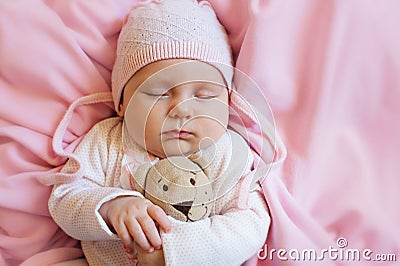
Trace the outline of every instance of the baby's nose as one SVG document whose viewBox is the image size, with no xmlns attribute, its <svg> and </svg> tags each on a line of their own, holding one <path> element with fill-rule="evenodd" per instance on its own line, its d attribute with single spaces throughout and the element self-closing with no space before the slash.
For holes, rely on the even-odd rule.
<svg viewBox="0 0 400 266">
<path fill-rule="evenodd" d="M 190 98 L 186 98 L 184 99 L 174 99 L 174 101 L 170 109 L 169 116 L 174 118 L 185 119 L 189 119 L 193 117 L 194 113 L 194 108 L 193 103 Z"/>
</svg>

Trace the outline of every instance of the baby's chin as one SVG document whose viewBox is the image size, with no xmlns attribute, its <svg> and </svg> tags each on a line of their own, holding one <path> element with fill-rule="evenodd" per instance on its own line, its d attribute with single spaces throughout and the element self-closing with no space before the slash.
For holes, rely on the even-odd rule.
<svg viewBox="0 0 400 266">
<path fill-rule="evenodd" d="M 196 144 L 188 143 L 184 141 L 170 141 L 165 143 L 164 143 L 162 151 L 158 152 L 153 152 L 153 153 L 156 157 L 163 158 L 175 156 L 189 156 L 199 151 L 199 150 L 207 148 L 212 145 L 212 141 L 207 145 L 199 145 L 199 143 Z"/>
</svg>

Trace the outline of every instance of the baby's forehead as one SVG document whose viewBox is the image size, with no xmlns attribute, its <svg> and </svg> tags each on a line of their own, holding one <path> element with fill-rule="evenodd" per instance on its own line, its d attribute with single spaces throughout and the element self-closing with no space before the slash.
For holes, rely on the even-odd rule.
<svg viewBox="0 0 400 266">
<path fill-rule="evenodd" d="M 130 82 L 134 84 L 136 88 L 140 87 L 144 88 L 149 87 L 153 87 L 162 84 L 170 88 L 183 84 L 205 84 L 226 87 L 226 82 L 223 75 L 221 73 L 217 68 L 207 63 L 195 60 L 170 59 L 168 60 L 163 60 L 152 63 L 141 69 L 132 77 Z"/>
<path fill-rule="evenodd" d="M 225 85 L 215 81 L 203 79 L 204 80 L 186 79 L 177 79 L 169 77 L 170 78 L 155 78 L 149 81 L 147 81 L 139 85 L 137 89 L 139 91 L 144 91 L 148 90 L 157 91 L 176 91 L 182 89 L 193 91 L 212 91 L 219 92 L 217 91 L 228 89 Z"/>
<path fill-rule="evenodd" d="M 163 60 L 154 63 L 148 66 L 147 73 L 149 79 L 162 80 L 175 80 L 183 83 L 186 82 L 196 81 L 213 82 L 220 83 L 224 84 L 224 78 L 220 71 L 215 67 L 207 63 L 201 61 L 195 60 Z"/>
</svg>

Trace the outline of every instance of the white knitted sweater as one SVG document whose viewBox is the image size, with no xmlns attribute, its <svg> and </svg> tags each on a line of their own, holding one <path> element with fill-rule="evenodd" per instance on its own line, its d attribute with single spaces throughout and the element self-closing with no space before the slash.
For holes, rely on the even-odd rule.
<svg viewBox="0 0 400 266">
<path fill-rule="evenodd" d="M 85 137 L 75 151 L 83 167 L 83 174 L 70 182 L 55 185 L 49 203 L 50 213 L 59 226 L 69 235 L 81 241 L 83 250 L 89 265 L 131 265 L 135 263 L 126 256 L 122 243 L 119 239 L 107 226 L 98 211 L 103 203 L 122 195 L 129 195 L 142 196 L 137 192 L 122 188 L 120 179 L 122 163 L 124 155 L 122 148 L 122 120 L 118 118 L 111 118 L 98 123 Z M 174 226 L 170 233 L 161 232 L 166 265 L 239 265 L 257 253 L 266 239 L 270 221 L 264 197 L 260 190 L 249 192 L 251 180 L 250 162 L 244 175 L 234 187 L 215 201 L 211 217 L 193 223 L 181 222 L 170 218 Z M 233 150 L 225 151 L 218 156 L 218 163 L 214 168 L 213 175 L 217 175 L 226 165 L 227 157 L 238 152 L 251 155 L 250 149 L 237 151 Z M 77 164 L 68 161 L 62 171 L 64 173 L 77 173 Z M 146 156 L 146 152 L 136 146 L 136 161 L 142 161 Z"/>
</svg>

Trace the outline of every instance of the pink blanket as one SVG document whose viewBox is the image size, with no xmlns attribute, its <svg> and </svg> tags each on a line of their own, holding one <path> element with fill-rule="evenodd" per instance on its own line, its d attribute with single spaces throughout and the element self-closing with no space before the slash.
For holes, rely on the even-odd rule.
<svg viewBox="0 0 400 266">
<path fill-rule="evenodd" d="M 400 2 L 396 0 L 374 1 L 363 0 L 343 1 L 329 0 L 279 1 L 213 0 L 213 4 L 221 21 L 229 31 L 237 62 L 237 67 L 252 77 L 258 84 L 269 101 L 275 116 L 277 128 L 287 146 L 288 156 L 282 168 L 268 176 L 263 185 L 272 220 L 269 236 L 264 247 L 249 264 L 276 265 L 308 265 L 313 258 L 301 257 L 305 250 L 315 250 L 322 265 L 335 264 L 388 265 L 395 255 L 400 261 L 400 209 L 397 205 L 400 200 L 399 156 L 400 138 L 400 37 L 398 33 Z M 51 188 L 43 186 L 36 178 L 57 169 L 65 162 L 53 154 L 51 147 L 51 135 L 69 104 L 78 97 L 95 92 L 109 90 L 111 68 L 113 63 L 116 41 L 123 17 L 134 0 L 74 0 L 62 1 L 40 0 L 19 0 L 15 1 L 0 1 L 0 191 L 0 265 L 45 265 L 82 257 L 78 242 L 67 237 L 52 221 L 47 210 L 47 201 Z M 86 131 L 97 121 L 113 114 L 110 105 L 96 105 L 79 109 L 64 140 L 65 148 L 72 150 Z M 348 250 L 360 253 L 361 257 L 347 260 L 345 254 Z"/>
</svg>

